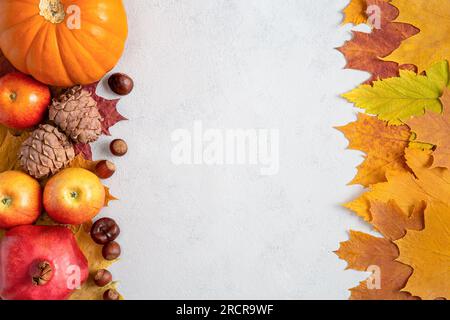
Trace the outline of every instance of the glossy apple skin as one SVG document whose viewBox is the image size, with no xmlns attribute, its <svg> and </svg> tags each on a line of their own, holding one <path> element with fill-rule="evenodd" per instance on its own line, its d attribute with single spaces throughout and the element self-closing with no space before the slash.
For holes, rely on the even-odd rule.
<svg viewBox="0 0 450 320">
<path fill-rule="evenodd" d="M 7 171 L 0 174 L 0 228 L 7 229 L 17 226 L 31 224 L 37 220 L 41 212 L 42 195 L 41 188 L 37 180 L 26 174 L 18 171 Z"/>
<path fill-rule="evenodd" d="M 99 178 L 91 172 L 87 170 L 79 168 L 69 168 L 63 170 L 48 181 L 44 189 L 43 200 L 45 210 L 52 219 L 60 223 L 78 225 L 92 220 L 100 211 L 103 207 L 105 202 L 105 190 Z"/>
<path fill-rule="evenodd" d="M 41 122 L 45 115 L 51 100 L 51 95 L 49 87 L 26 75 L 18 72 L 12 72 L 0 78 L 0 123 L 11 128 L 21 130 L 33 127 Z"/>
<path fill-rule="evenodd" d="M 5 300 L 63 300 L 68 298 L 74 289 L 78 280 L 80 285 L 86 281 L 89 273 L 87 260 L 78 246 L 73 234 L 68 228 L 57 226 L 18 226 L 7 232 L 0 242 L 0 297 Z M 32 283 L 30 268 L 39 261 L 48 261 L 53 269 L 53 274 L 50 280 L 44 285 L 39 286 Z"/>
</svg>

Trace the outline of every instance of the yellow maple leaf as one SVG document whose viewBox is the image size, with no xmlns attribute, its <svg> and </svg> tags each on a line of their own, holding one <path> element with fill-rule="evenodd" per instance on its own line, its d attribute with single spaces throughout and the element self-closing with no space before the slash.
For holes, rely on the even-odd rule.
<svg viewBox="0 0 450 320">
<path fill-rule="evenodd" d="M 407 126 L 389 126 L 386 122 L 379 120 L 375 117 L 359 113 L 357 121 L 342 127 L 336 128 L 344 133 L 349 142 L 349 149 L 364 151 L 366 155 L 364 162 L 358 168 L 358 172 L 356 176 L 351 182 L 351 184 L 360 184 L 367 187 L 372 184 L 386 181 L 386 172 L 393 172 L 399 173 L 409 171 L 404 158 L 404 149 L 409 145 L 410 132 Z"/>
<path fill-rule="evenodd" d="M 20 132 L 15 135 L 7 128 L 1 125 L 0 126 L 0 173 L 5 171 L 12 170 L 20 170 L 20 166 L 18 156 L 19 150 L 23 142 L 31 135 L 27 132 Z"/>
<path fill-rule="evenodd" d="M 379 201 L 387 203 L 390 200 L 394 200 L 402 211 L 409 215 L 422 202 L 427 203 L 438 200 L 450 205 L 450 172 L 446 168 L 431 168 L 432 160 L 430 150 L 408 149 L 404 150 L 408 166 L 412 169 L 413 173 L 402 173 L 390 176 L 388 173 L 387 182 L 377 184 L 370 187 L 370 189 L 355 200 L 344 205 L 366 220 L 371 222 L 370 201 Z"/>
<path fill-rule="evenodd" d="M 343 24 L 351 23 L 357 25 L 363 23 L 365 23 L 367 20 L 366 10 L 367 8 L 366 4 L 366 0 L 351 0 L 347 7 L 343 10 L 344 16 Z"/>
<path fill-rule="evenodd" d="M 367 0 L 351 0 L 348 4 L 343 11 L 344 15 L 343 24 L 351 23 L 356 25 L 368 22 L 368 12 L 367 14 L 368 5 Z M 385 2 L 389 2 L 392 0 L 381 0 Z"/>
<path fill-rule="evenodd" d="M 92 172 L 95 172 L 95 168 L 99 161 L 95 161 L 89 160 L 84 158 L 82 154 L 80 153 L 70 162 L 69 167 L 74 168 L 82 168 L 88 170 Z"/>
<path fill-rule="evenodd" d="M 393 0 L 391 3 L 400 10 L 400 15 L 395 21 L 410 24 L 419 29 L 419 33 L 402 42 L 399 48 L 390 55 L 383 59 L 387 61 L 394 61 L 400 64 L 415 64 L 421 72 L 437 61 L 450 59 L 450 2 L 441 0 Z"/>
<path fill-rule="evenodd" d="M 415 139 L 418 141 L 431 144 L 437 146 L 433 153 L 433 166 L 450 168 L 450 143 L 449 139 L 450 135 L 450 89 L 446 89 L 441 97 L 441 101 L 443 105 L 443 112 L 440 114 L 433 112 L 426 112 L 422 117 L 415 117 L 408 121 L 407 124 L 415 134 Z"/>
<path fill-rule="evenodd" d="M 427 300 L 433 300 L 439 298 L 450 299 L 450 274 L 449 270 L 450 262 L 450 206 L 441 202 L 430 202 L 425 211 L 425 227 L 423 231 L 408 231 L 405 237 L 395 242 L 400 250 L 400 254 L 398 261 L 411 266 L 414 270 L 406 286 L 403 290 Z"/>
</svg>

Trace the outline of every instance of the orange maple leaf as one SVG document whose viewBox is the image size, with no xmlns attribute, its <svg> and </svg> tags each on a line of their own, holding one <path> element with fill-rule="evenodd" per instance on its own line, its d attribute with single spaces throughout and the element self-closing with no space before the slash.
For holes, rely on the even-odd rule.
<svg viewBox="0 0 450 320">
<path fill-rule="evenodd" d="M 425 299 L 429 300 L 441 298 L 450 299 L 450 274 L 449 270 L 450 262 L 450 208 L 447 204 L 440 202 L 430 202 L 425 211 L 425 227 L 423 231 L 408 231 L 405 237 L 395 242 L 400 250 L 400 256 L 397 261 L 410 265 L 414 270 L 404 290 Z"/>
<path fill-rule="evenodd" d="M 358 172 L 356 176 L 351 182 L 351 184 L 360 184 L 367 187 L 372 184 L 386 181 L 386 172 L 393 172 L 399 173 L 409 171 L 404 158 L 404 149 L 408 146 L 410 138 L 410 132 L 407 126 L 390 126 L 385 122 L 380 120 L 375 117 L 359 113 L 357 121 L 342 127 L 336 128 L 344 133 L 349 142 L 349 149 L 364 151 L 366 155 L 364 162 L 358 168 Z"/>
<path fill-rule="evenodd" d="M 441 114 L 429 111 L 428 111 L 422 116 L 415 117 L 408 121 L 407 124 L 416 135 L 416 140 L 421 142 L 435 145 L 436 149 L 433 153 L 433 167 L 441 167 L 450 168 L 450 143 L 449 139 L 450 135 L 450 89 L 446 88 L 441 98 L 441 101 L 443 105 L 443 111 Z"/>
<path fill-rule="evenodd" d="M 367 82 L 371 82 L 378 79 L 382 79 L 399 75 L 399 69 L 406 69 L 416 71 L 415 67 L 407 64 L 400 66 L 397 62 L 385 61 L 379 59 L 387 56 L 400 46 L 401 42 L 419 32 L 417 28 L 405 23 L 392 22 L 398 15 L 398 10 L 388 3 L 383 0 L 368 0 L 366 5 L 377 5 L 380 9 L 380 29 L 373 29 L 371 33 L 356 32 L 352 32 L 354 36 L 352 40 L 348 41 L 341 47 L 337 49 L 343 53 L 347 61 L 346 68 L 370 72 L 372 76 Z"/>
<path fill-rule="evenodd" d="M 394 200 L 404 213 L 410 214 L 422 201 L 426 203 L 434 201 L 441 201 L 450 205 L 450 171 L 445 168 L 432 168 L 432 159 L 430 150 L 412 149 L 407 147 L 405 154 L 408 166 L 411 168 L 413 173 L 400 173 L 392 176 L 388 174 L 387 182 L 374 185 L 365 193 L 355 200 L 345 205 L 367 221 L 372 220 L 370 212 L 370 202 L 376 200 L 383 202 Z"/>
</svg>

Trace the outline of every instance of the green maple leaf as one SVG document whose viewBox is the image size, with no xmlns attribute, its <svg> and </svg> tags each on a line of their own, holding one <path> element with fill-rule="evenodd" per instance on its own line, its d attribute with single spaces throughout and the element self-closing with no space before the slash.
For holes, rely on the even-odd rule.
<svg viewBox="0 0 450 320">
<path fill-rule="evenodd" d="M 364 109 L 368 114 L 377 115 L 379 119 L 387 121 L 391 124 L 396 125 L 400 124 L 414 116 L 423 115 L 426 109 L 436 112 L 442 112 L 442 104 L 439 99 L 443 92 L 443 89 L 448 85 L 449 79 L 448 61 L 443 61 L 435 64 L 426 71 L 426 75 L 418 75 L 412 71 L 404 70 L 400 70 L 400 76 L 377 81 L 370 85 L 362 85 L 355 89 L 343 95 L 348 101 L 352 102 L 359 108 Z"/>
</svg>

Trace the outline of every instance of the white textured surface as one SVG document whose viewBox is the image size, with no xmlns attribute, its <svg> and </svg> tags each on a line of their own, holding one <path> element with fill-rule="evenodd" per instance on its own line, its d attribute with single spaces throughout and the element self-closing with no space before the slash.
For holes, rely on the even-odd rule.
<svg viewBox="0 0 450 320">
<path fill-rule="evenodd" d="M 120 123 L 111 130 L 113 135 L 128 140 L 130 152 L 125 158 L 113 159 L 119 167 L 118 173 L 106 183 L 120 199 L 102 213 L 116 218 L 122 227 L 123 259 L 113 267 L 114 276 L 121 281 L 120 290 L 129 299 L 227 299 L 231 298 L 308 299 L 344 299 L 348 297 L 347 289 L 362 279 L 363 275 L 344 270 L 345 264 L 332 253 L 347 236 L 347 229 L 364 227 L 357 219 L 338 205 L 360 192 L 359 187 L 347 187 L 361 158 L 357 152 L 345 151 L 346 140 L 331 127 L 353 121 L 355 110 L 337 96 L 364 80 L 368 76 L 361 73 L 341 70 L 346 63 L 341 54 L 333 49 L 350 37 L 349 27 L 340 27 L 341 11 L 347 0 L 125 0 L 129 16 L 130 34 L 126 53 L 116 70 L 128 73 L 136 80 L 135 92 L 120 102 L 119 109 L 130 121 Z M 170 134 L 177 128 L 192 128 L 194 120 L 201 120 L 205 126 L 213 128 L 280 128 L 280 173 L 263 178 L 255 167 L 174 166 L 170 158 L 172 144 Z M 108 157 L 108 138 L 96 145 L 95 158 Z"/>
</svg>

